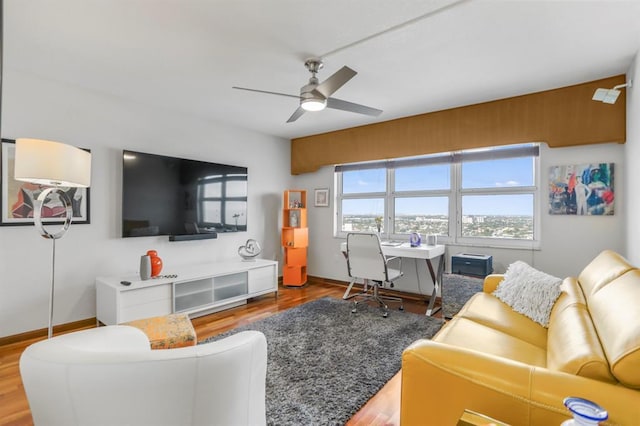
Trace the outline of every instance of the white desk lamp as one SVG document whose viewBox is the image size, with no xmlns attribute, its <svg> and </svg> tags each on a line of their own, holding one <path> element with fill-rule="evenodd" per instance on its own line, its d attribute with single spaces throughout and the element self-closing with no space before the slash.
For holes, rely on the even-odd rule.
<svg viewBox="0 0 640 426">
<path fill-rule="evenodd" d="M 61 143 L 46 140 L 28 139 L 16 139 L 14 176 L 16 180 L 47 186 L 40 194 L 35 202 L 33 207 L 34 223 L 42 237 L 53 240 L 50 299 L 49 308 L 48 339 L 52 337 L 53 325 L 53 311 L 55 272 L 55 240 L 61 238 L 67 231 L 71 223 L 73 214 L 70 200 L 61 187 L 89 187 L 91 172 L 91 154 L 81 149 Z M 65 208 L 66 214 L 62 228 L 55 233 L 51 233 L 46 230 L 42 222 L 42 208 L 46 199 L 52 193 L 56 193 Z"/>
</svg>

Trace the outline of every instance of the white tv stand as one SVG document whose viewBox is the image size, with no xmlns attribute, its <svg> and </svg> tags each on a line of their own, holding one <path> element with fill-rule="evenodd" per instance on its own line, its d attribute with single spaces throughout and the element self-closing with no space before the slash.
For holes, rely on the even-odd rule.
<svg viewBox="0 0 640 426">
<path fill-rule="evenodd" d="M 195 317 L 245 304 L 247 299 L 269 293 L 277 291 L 277 261 L 257 259 L 253 261 L 231 261 L 218 263 L 187 266 L 174 270 L 166 271 L 166 275 L 177 275 L 177 278 L 156 278 L 142 281 L 139 276 L 127 277 L 96 277 L 96 293 L 97 321 L 107 325 L 113 325 L 133 320 L 175 313 L 188 313 L 191 317 Z M 127 286 L 121 284 L 122 280 L 132 282 Z"/>
</svg>

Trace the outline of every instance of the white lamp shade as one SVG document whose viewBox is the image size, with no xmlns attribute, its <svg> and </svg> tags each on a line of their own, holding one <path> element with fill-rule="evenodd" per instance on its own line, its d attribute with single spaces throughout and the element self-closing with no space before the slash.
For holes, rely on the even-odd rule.
<svg viewBox="0 0 640 426">
<path fill-rule="evenodd" d="M 44 185 L 68 187 L 89 187 L 91 178 L 91 153 L 73 146 L 53 141 L 25 138 L 16 140 L 15 161 L 15 172 L 14 176 L 16 180 Z"/>
</svg>

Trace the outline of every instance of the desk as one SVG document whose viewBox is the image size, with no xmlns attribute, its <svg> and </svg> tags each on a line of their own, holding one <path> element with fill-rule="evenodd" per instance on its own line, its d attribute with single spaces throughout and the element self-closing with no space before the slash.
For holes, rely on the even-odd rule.
<svg viewBox="0 0 640 426">
<path fill-rule="evenodd" d="M 403 243 L 399 245 L 384 245 L 384 242 L 381 246 L 384 255 L 388 257 L 392 256 L 417 259 L 424 259 L 434 286 L 429 302 L 426 315 L 430 316 L 437 312 L 440 308 L 434 308 L 437 291 L 441 288 L 442 282 L 442 276 L 444 268 L 445 249 L 445 245 L 437 245 L 433 246 L 423 245 L 416 247 L 411 247 L 409 243 Z M 341 243 L 341 250 L 346 256 L 347 250 L 347 242 Z M 433 268 L 432 260 L 439 257 L 437 271 Z M 353 285 L 351 282 L 342 299 L 346 299 Z M 416 260 L 416 276 L 418 280 L 420 279 L 417 267 L 418 262 Z"/>
</svg>

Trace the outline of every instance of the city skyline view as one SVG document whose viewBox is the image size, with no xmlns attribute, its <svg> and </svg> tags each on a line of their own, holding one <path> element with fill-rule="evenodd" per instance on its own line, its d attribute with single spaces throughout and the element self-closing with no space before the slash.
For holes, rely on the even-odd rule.
<svg viewBox="0 0 640 426">
<path fill-rule="evenodd" d="M 471 237 L 500 238 L 533 240 L 534 228 L 533 216 L 509 215 L 464 215 L 462 219 L 462 237 Z M 445 215 L 430 216 L 426 215 L 415 216 L 409 215 L 396 216 L 394 222 L 395 227 L 389 235 L 400 235 L 415 232 L 425 235 L 449 236 L 449 217 Z M 357 215 L 344 215 L 341 229 L 345 232 L 377 232 L 376 215 L 361 216 Z M 387 230 L 383 227 L 380 232 L 387 235 Z"/>
</svg>

